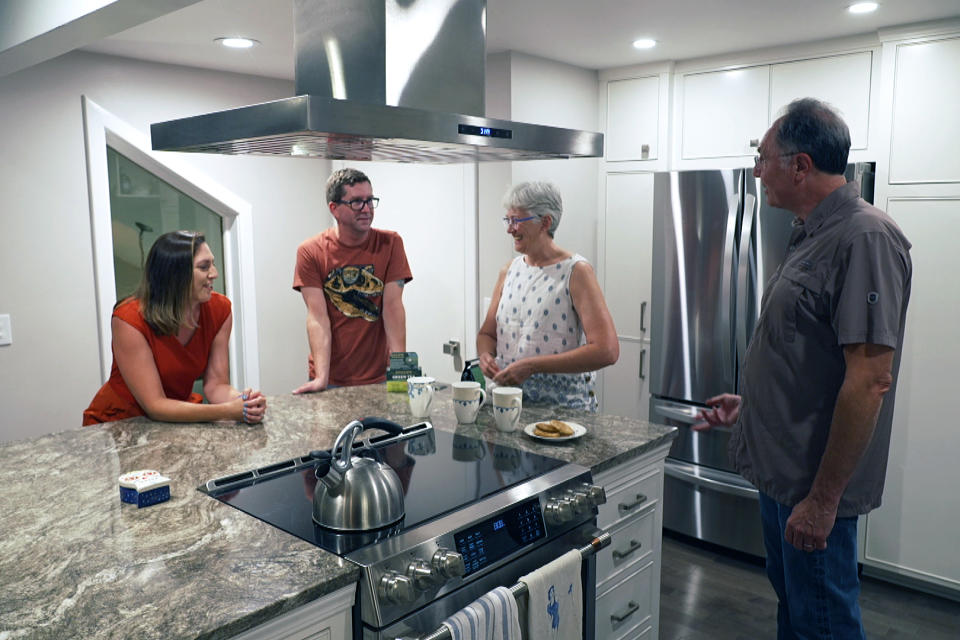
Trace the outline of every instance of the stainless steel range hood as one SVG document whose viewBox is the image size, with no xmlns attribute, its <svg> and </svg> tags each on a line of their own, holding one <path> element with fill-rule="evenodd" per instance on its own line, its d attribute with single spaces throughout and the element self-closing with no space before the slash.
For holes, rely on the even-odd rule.
<svg viewBox="0 0 960 640">
<path fill-rule="evenodd" d="M 604 139 L 601 134 L 483 117 L 485 68 L 485 0 L 294 0 L 296 97 L 151 125 L 153 149 L 160 150 L 231 154 L 282 155 L 338 159 L 433 163 L 452 163 L 479 160 L 516 160 L 602 156 Z"/>
</svg>

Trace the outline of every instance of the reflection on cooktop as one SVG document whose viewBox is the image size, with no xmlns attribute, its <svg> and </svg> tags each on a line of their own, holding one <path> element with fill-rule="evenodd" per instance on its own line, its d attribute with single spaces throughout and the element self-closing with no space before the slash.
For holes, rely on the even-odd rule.
<svg viewBox="0 0 960 640">
<path fill-rule="evenodd" d="M 314 469 L 310 467 L 264 479 L 238 489 L 219 493 L 214 491 L 209 494 L 219 500 L 330 552 L 342 555 L 414 527 L 514 485 L 563 465 L 562 461 L 461 435 L 431 429 L 418 436 L 381 447 L 354 453 L 375 458 L 393 468 L 401 479 L 404 495 L 405 516 L 400 523 L 384 529 L 359 533 L 341 533 L 318 526 L 312 519 L 313 496 L 317 481 Z"/>
</svg>

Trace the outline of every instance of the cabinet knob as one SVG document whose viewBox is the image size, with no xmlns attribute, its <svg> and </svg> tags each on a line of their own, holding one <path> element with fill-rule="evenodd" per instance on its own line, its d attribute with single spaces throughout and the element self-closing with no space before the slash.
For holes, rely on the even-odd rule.
<svg viewBox="0 0 960 640">
<path fill-rule="evenodd" d="M 752 148 L 758 148 L 759 144 L 759 139 L 751 139 L 749 142 L 749 146 Z"/>
</svg>

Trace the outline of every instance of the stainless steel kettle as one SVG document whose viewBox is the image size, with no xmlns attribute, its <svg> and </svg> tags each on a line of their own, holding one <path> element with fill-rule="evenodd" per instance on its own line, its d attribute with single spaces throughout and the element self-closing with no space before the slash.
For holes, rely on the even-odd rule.
<svg viewBox="0 0 960 640">
<path fill-rule="evenodd" d="M 339 434 L 334 445 L 328 471 L 322 477 L 318 471 L 318 482 L 315 488 L 313 504 L 313 519 L 318 525 L 337 531 L 366 531 L 386 527 L 399 521 L 404 515 L 403 488 L 397 473 L 389 466 L 373 459 L 351 455 L 354 439 L 367 428 L 362 421 L 352 421 Z"/>
</svg>

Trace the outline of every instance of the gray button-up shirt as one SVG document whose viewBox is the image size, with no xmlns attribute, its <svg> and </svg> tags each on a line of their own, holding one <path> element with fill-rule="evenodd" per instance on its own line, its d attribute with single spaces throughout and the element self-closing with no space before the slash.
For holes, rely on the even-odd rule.
<svg viewBox="0 0 960 640">
<path fill-rule="evenodd" d="M 844 345 L 862 343 L 884 345 L 896 349 L 893 367 L 894 385 L 884 398 L 874 435 L 841 499 L 837 516 L 846 517 L 868 512 L 879 505 L 885 478 L 897 376 L 912 274 L 910 244 L 891 218 L 859 197 L 859 185 L 853 182 L 830 193 L 801 224 L 799 218 L 784 262 L 765 287 L 759 320 L 746 354 L 741 375 L 742 402 L 740 419 L 734 428 L 728 451 L 737 470 L 761 491 L 783 505 L 793 506 L 808 494 L 825 449 L 837 396 L 845 374 Z"/>
</svg>

